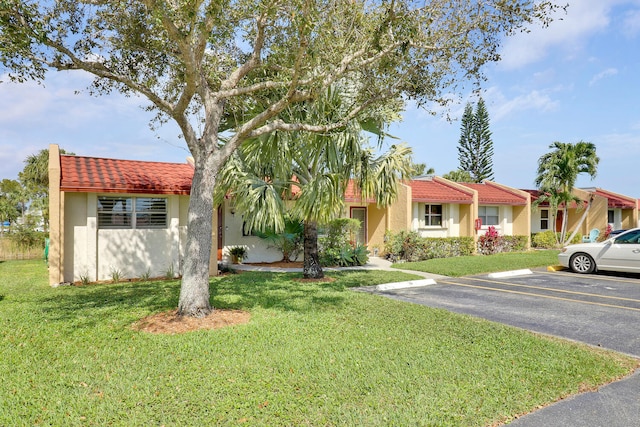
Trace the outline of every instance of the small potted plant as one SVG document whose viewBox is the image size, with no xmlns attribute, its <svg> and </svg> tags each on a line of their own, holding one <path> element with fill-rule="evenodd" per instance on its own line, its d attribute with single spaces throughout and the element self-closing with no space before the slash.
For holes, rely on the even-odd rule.
<svg viewBox="0 0 640 427">
<path fill-rule="evenodd" d="M 232 259 L 232 263 L 237 264 L 241 264 L 244 258 L 246 257 L 247 251 L 246 247 L 242 246 L 234 246 L 229 249 L 229 252 Z"/>
</svg>

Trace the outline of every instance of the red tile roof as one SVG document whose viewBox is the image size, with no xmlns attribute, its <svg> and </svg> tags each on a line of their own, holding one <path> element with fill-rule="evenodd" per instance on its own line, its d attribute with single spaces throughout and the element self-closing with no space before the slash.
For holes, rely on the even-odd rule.
<svg viewBox="0 0 640 427">
<path fill-rule="evenodd" d="M 473 195 L 471 191 L 467 192 L 454 186 L 438 180 L 414 180 L 409 183 L 412 189 L 412 201 L 426 203 L 445 203 L 468 204 L 473 203 Z"/>
<path fill-rule="evenodd" d="M 527 199 L 525 196 L 518 194 L 517 190 L 510 191 L 500 186 L 489 183 L 461 183 L 461 184 L 478 192 L 478 203 L 485 205 L 510 205 L 515 206 L 527 204 Z"/>
<path fill-rule="evenodd" d="M 624 196 L 604 190 L 596 187 L 595 191 L 590 191 L 598 195 L 607 199 L 609 209 L 610 208 L 635 209 L 636 207 L 640 208 L 640 201 L 636 199 L 629 197 Z M 530 193 L 532 197 L 532 201 L 537 199 L 541 193 L 537 190 L 522 190 Z M 544 202 L 539 205 L 542 206 L 549 206 L 549 202 Z M 572 207 L 576 207 L 575 203 L 572 203 Z M 585 203 L 588 201 L 584 201 Z"/>
<path fill-rule="evenodd" d="M 376 203 L 375 198 L 371 197 L 366 200 L 364 200 L 359 189 L 357 188 L 353 179 L 350 179 L 347 186 L 344 197 L 345 202 L 357 202 Z"/>
<path fill-rule="evenodd" d="M 129 193 L 174 194 L 188 195 L 190 192 L 194 169 L 190 164 L 138 161 L 62 155 L 60 159 L 61 163 L 61 191 L 80 192 Z"/>
<path fill-rule="evenodd" d="M 596 194 L 601 196 L 607 198 L 608 202 L 608 208 L 635 209 L 637 203 L 635 199 L 627 197 L 614 193 L 597 188 L 595 191 Z"/>
</svg>

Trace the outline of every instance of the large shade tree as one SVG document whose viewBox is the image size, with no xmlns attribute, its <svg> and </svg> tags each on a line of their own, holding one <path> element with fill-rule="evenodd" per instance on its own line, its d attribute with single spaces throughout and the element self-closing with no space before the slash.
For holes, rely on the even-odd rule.
<svg viewBox="0 0 640 427">
<path fill-rule="evenodd" d="M 368 144 L 368 140 L 363 134 L 363 123 L 353 119 L 345 127 L 321 134 L 303 131 L 295 132 L 276 132 L 245 142 L 226 164 L 221 173 L 221 184 L 218 188 L 217 202 L 229 196 L 234 198 L 236 209 L 244 214 L 248 228 L 266 228 L 283 229 L 287 215 L 304 223 L 304 277 L 318 279 L 324 276 L 318 254 L 318 224 L 326 224 L 341 214 L 344 207 L 344 196 L 348 185 L 351 181 L 364 200 L 374 198 L 380 207 L 392 203 L 397 196 L 400 181 L 409 177 L 413 169 L 410 148 L 403 144 L 393 145 L 382 154 Z M 314 102 L 304 103 L 288 110 L 283 116 L 295 116 L 297 121 L 332 122 L 336 120 L 335 116 L 341 116 L 350 98 L 339 89 L 332 88 Z M 380 137 L 384 135 L 382 131 L 384 114 L 375 119 L 371 117 L 364 121 L 364 126 Z"/>
<path fill-rule="evenodd" d="M 96 76 L 90 90 L 98 95 L 115 91 L 145 97 L 161 122 L 171 120 L 177 123 L 195 162 L 188 218 L 188 231 L 178 313 L 202 317 L 211 311 L 208 274 L 212 237 L 213 193 L 219 170 L 227 159 L 246 140 L 277 131 L 327 132 L 391 99 L 413 99 L 421 106 L 431 101 L 444 102 L 446 93 L 463 89 L 458 84 L 479 76 L 483 65 L 499 59 L 498 48 L 503 36 L 535 22 L 548 23 L 552 5 L 550 1 L 516 0 L 435 0 L 430 2 L 345 0 L 314 1 L 310 0 L 151 0 L 129 1 L 103 0 L 0 0 L 0 62 L 13 80 L 44 80 L 48 70 L 81 70 Z M 328 87 L 343 80 L 358 81 L 351 105 L 335 123 L 287 122 L 279 114 L 293 104 L 313 100 Z M 232 135 L 223 141 L 219 137 L 226 129 Z"/>
<path fill-rule="evenodd" d="M 564 244 L 572 238 L 566 239 L 567 230 L 568 212 L 570 205 L 582 206 L 583 201 L 572 192 L 579 174 L 586 173 L 593 179 L 596 175 L 599 158 L 596 153 L 596 147 L 593 143 L 581 141 L 573 144 L 569 143 L 555 142 L 548 147 L 553 150 L 539 157 L 535 184 L 539 190 L 540 194 L 539 198 L 534 202 L 534 206 L 538 206 L 542 203 L 548 203 L 553 216 L 556 217 L 558 209 L 562 208 L 562 223 L 558 242 Z M 553 221 L 554 228 L 557 221 Z"/>
</svg>

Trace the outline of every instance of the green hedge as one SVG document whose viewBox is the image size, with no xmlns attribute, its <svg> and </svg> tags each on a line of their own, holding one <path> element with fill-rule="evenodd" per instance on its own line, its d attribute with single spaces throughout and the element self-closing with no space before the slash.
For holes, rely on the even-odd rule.
<svg viewBox="0 0 640 427">
<path fill-rule="evenodd" d="M 385 232 L 385 242 L 384 251 L 387 257 L 393 262 L 402 260 L 412 262 L 438 258 L 472 255 L 476 253 L 485 254 L 503 252 L 521 252 L 527 249 L 528 236 L 498 236 L 496 241 L 491 246 L 491 250 L 474 248 L 474 241 L 472 237 L 460 237 L 440 238 L 422 237 L 415 231 L 403 231 L 395 233 L 389 231 Z"/>
<path fill-rule="evenodd" d="M 403 231 L 396 233 L 388 231 L 385 235 L 385 243 L 384 250 L 388 258 L 393 262 L 401 260 L 410 261 L 418 261 L 436 258 L 444 258 L 457 256 L 470 255 L 474 254 L 474 243 L 472 237 L 432 238 L 420 237 L 418 233 L 414 231 Z"/>
</svg>

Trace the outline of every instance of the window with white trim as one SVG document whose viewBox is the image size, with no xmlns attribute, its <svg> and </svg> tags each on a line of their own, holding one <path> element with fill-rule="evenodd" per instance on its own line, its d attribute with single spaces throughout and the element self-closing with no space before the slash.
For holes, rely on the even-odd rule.
<svg viewBox="0 0 640 427">
<path fill-rule="evenodd" d="M 105 229 L 154 229 L 167 228 L 168 223 L 167 216 L 167 198 L 163 197 L 141 197 L 119 196 L 98 196 L 98 228 Z"/>
<path fill-rule="evenodd" d="M 478 206 L 478 215 L 482 222 L 482 226 L 494 226 L 499 225 L 499 206 Z"/>
<path fill-rule="evenodd" d="M 442 205 L 430 204 L 425 204 L 425 226 L 442 226 L 443 222 L 443 209 Z"/>
<path fill-rule="evenodd" d="M 548 230 L 549 228 L 549 210 L 547 209 L 544 209 L 540 210 L 540 229 L 543 230 Z"/>
</svg>

